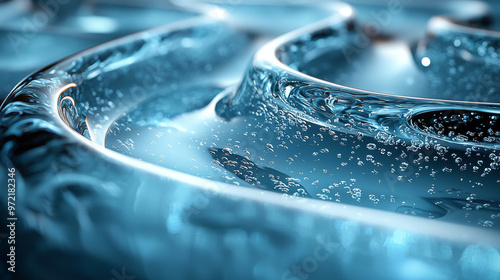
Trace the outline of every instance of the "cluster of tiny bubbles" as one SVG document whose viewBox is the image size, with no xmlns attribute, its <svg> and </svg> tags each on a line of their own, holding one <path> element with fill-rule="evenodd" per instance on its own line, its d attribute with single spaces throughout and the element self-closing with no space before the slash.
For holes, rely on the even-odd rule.
<svg viewBox="0 0 500 280">
<path fill-rule="evenodd" d="M 266 145 L 273 148 L 263 153 L 265 161 L 272 157 L 273 169 L 294 179 L 314 198 L 330 201 L 376 208 L 421 217 L 456 220 L 458 215 L 447 215 L 450 211 L 459 213 L 462 221 L 486 227 L 494 226 L 492 213 L 498 212 L 500 198 L 494 189 L 498 184 L 497 175 L 499 158 L 496 151 L 500 130 L 497 123 L 498 115 L 492 111 L 457 108 L 444 108 L 415 104 L 409 114 L 405 104 L 385 104 L 377 101 L 377 96 L 363 96 L 359 98 L 346 92 L 337 91 L 324 85 L 296 80 L 287 73 L 254 66 L 247 75 L 245 81 L 238 91 L 217 103 L 218 115 L 227 119 L 236 118 L 246 118 L 250 122 L 271 128 L 274 136 Z M 302 48 L 289 48 L 298 52 Z"/>
<path fill-rule="evenodd" d="M 106 129 L 105 146 L 115 151 L 152 163 L 209 179 L 280 193 L 285 197 L 302 197 L 374 208 L 405 214 L 430 218 L 455 219 L 457 215 L 447 215 L 456 211 L 469 222 L 484 227 L 495 227 L 494 218 L 498 211 L 500 198 L 493 188 L 499 184 L 498 175 L 500 156 L 496 149 L 500 141 L 500 131 L 497 114 L 492 110 L 432 107 L 427 104 L 406 104 L 395 97 L 382 100 L 378 95 L 367 93 L 353 93 L 348 90 L 298 78 L 274 65 L 254 63 L 248 70 L 239 89 L 224 91 L 218 87 L 180 87 L 176 80 L 182 79 L 188 68 L 177 65 L 183 59 L 170 56 L 161 60 L 153 59 L 133 65 L 131 69 L 145 68 L 169 74 L 172 81 L 155 88 L 147 88 L 148 82 L 156 83 L 159 77 L 139 71 L 132 78 L 146 94 L 138 94 L 127 112 L 121 115 L 110 114 L 117 107 L 126 107 L 124 95 L 138 93 L 125 90 L 131 84 L 119 79 L 121 73 L 108 73 L 111 78 L 103 82 L 89 70 L 87 74 L 92 77 L 85 86 L 92 89 L 86 96 L 73 89 L 60 99 L 59 113 L 64 121 L 76 131 L 87 136 L 97 134 L 88 127 Z M 303 54 L 311 53 L 311 49 L 329 49 L 349 37 L 350 30 L 332 27 L 308 36 L 281 48 L 277 55 L 287 66 L 300 70 Z M 225 33 L 215 28 L 204 30 L 192 30 L 164 41 L 157 37 L 155 42 L 144 42 L 142 49 L 177 40 L 196 32 Z M 193 62 L 210 72 L 223 55 L 210 59 L 203 59 Z M 93 62 L 109 68 L 118 57 L 105 57 Z M 439 64 L 429 52 L 429 70 Z M 124 84 L 123 88 L 111 88 L 111 84 Z M 428 43 L 428 52 L 439 49 Z M 179 69 L 177 74 L 166 71 L 172 68 Z M 217 48 L 224 44 L 212 42 Z M 192 55 L 201 50 L 193 49 Z M 464 45 L 463 41 L 454 48 Z"/>
</svg>

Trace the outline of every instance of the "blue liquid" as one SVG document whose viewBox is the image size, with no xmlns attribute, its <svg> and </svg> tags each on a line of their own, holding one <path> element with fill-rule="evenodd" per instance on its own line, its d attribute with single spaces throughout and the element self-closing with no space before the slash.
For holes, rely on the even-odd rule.
<svg viewBox="0 0 500 280">
<path fill-rule="evenodd" d="M 38 235 L 33 244 L 41 244 L 58 253 L 58 262 L 78 271 L 86 279 L 99 279 L 126 264 L 126 271 L 143 279 L 284 279 L 306 275 L 312 279 L 493 279 L 498 278 L 498 203 L 496 158 L 496 105 L 406 98 L 420 94 L 442 97 L 431 86 L 421 93 L 405 81 L 388 90 L 397 92 L 413 89 L 406 97 L 367 92 L 312 79 L 296 72 L 317 73 L 337 83 L 335 72 L 320 71 L 331 61 L 342 65 L 342 44 L 357 38 L 351 24 L 335 24 L 302 36 L 297 34 L 269 53 L 259 49 L 268 36 L 232 28 L 223 22 L 206 20 L 163 32 L 153 32 L 108 48 L 95 49 L 40 73 L 16 89 L 2 109 L 0 131 L 2 162 L 13 163 L 22 175 L 20 206 L 28 228 Z M 50 279 L 66 276 L 72 273 L 40 267 L 39 278 Z M 425 71 L 410 63 L 410 73 L 428 79 Z M 382 72 L 363 85 L 369 87 L 387 78 Z M 47 253 L 43 249 L 28 251 L 39 260 Z M 74 253 L 85 260 L 74 265 L 67 261 Z M 250 53 L 260 50 L 249 65 Z M 357 87 L 355 78 L 345 78 Z"/>
</svg>

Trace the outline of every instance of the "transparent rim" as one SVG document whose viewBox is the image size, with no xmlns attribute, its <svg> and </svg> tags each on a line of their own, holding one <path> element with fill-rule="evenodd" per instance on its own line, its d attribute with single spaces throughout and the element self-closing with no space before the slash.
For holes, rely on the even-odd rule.
<svg viewBox="0 0 500 280">
<path fill-rule="evenodd" d="M 29 97 L 28 105 L 38 104 L 43 107 L 47 114 L 39 118 L 43 121 L 55 122 L 57 132 L 51 136 L 59 138 L 62 134 L 65 143 L 71 145 L 77 144 L 89 149 L 90 154 L 103 156 L 99 160 L 106 161 L 113 165 L 125 165 L 132 169 L 139 169 L 152 176 L 173 178 L 177 181 L 192 185 L 198 188 L 209 189 L 232 196 L 248 199 L 282 208 L 287 208 L 304 211 L 325 217 L 346 219 L 383 227 L 400 228 L 431 235 L 440 238 L 450 238 L 450 233 L 458 233 L 451 237 L 460 242 L 475 242 L 479 232 L 484 241 L 500 246 L 500 240 L 496 234 L 485 230 L 415 217 L 411 217 L 379 210 L 365 208 L 356 206 L 340 205 L 309 199 L 307 204 L 301 203 L 300 199 L 286 200 L 281 199 L 281 195 L 272 193 L 261 195 L 259 191 L 218 182 L 214 188 L 214 181 L 201 178 L 136 160 L 109 150 L 86 139 L 63 122 L 58 112 L 59 96 L 67 87 L 52 88 L 41 99 L 37 96 L 29 98 L 32 90 L 29 84 L 36 83 L 37 75 L 48 72 L 60 66 L 69 65 L 80 58 L 94 55 L 104 50 L 110 50 L 124 44 L 130 43 L 155 34 L 167 33 L 190 25 L 203 24 L 207 19 L 203 17 L 198 19 L 180 22 L 138 33 L 114 40 L 81 52 L 53 64 L 37 72 L 18 84 L 3 103 L 0 110 L 0 117 L 18 112 L 7 106 L 14 101 L 18 103 L 20 99 Z M 296 38 L 325 26 L 341 23 L 348 23 L 354 18 L 354 12 L 350 6 L 342 4 L 330 5 L 331 10 L 340 10 L 341 18 L 337 15 L 297 31 L 285 35 L 269 43 L 258 52 L 254 59 L 254 63 L 260 64 L 264 61 L 277 65 L 282 69 L 302 79 L 327 86 L 348 90 L 354 94 L 364 94 L 368 93 L 383 98 L 391 97 L 409 101 L 420 100 L 431 102 L 437 102 L 432 99 L 402 97 L 386 94 L 360 90 L 326 82 L 293 70 L 278 59 L 277 54 L 278 49 Z M 472 104 L 469 102 L 443 100 L 455 104 Z M 478 103 L 473 104 L 499 106 L 497 103 Z M 23 135 L 17 135 L 15 141 L 23 141 Z M 7 134 L 4 133 L 0 139 L 5 143 Z M 8 130 L 5 124 L 1 127 L 4 132 Z M 9 126 L 17 123 L 6 123 Z M 354 217 L 351 213 L 358 213 Z M 376 218 L 383 215 L 383 219 Z M 297 200 L 299 203 L 290 203 Z"/>
</svg>

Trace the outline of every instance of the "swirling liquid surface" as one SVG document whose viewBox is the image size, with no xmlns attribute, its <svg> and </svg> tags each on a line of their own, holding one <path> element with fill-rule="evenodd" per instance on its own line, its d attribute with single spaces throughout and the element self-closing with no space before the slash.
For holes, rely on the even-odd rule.
<svg viewBox="0 0 500 280">
<path fill-rule="evenodd" d="M 496 106 L 473 105 L 477 110 L 459 102 L 425 100 L 431 98 L 496 102 L 495 87 L 484 89 L 479 81 L 498 72 L 493 63 L 487 60 L 473 66 L 457 57 L 467 43 L 463 36 L 444 31 L 423 49 L 419 49 L 392 24 L 387 23 L 387 31 L 371 34 L 369 25 L 340 22 L 297 33 L 264 46 L 256 55 L 239 88 L 226 90 L 216 86 L 207 87 L 203 82 L 171 92 L 160 89 L 159 97 L 146 100 L 114 120 L 106 134 L 105 146 L 110 149 L 158 165 L 208 179 L 281 193 L 285 196 L 297 196 L 376 208 L 405 214 L 445 220 L 482 227 L 496 227 L 495 221 L 500 205 L 497 170 L 500 159 L 497 149 L 499 135 Z M 431 11 L 422 8 L 406 14 L 414 17 L 414 22 L 426 23 Z M 487 49 L 488 39 L 475 34 L 474 40 L 482 42 L 479 46 Z M 244 39 L 257 45 L 263 38 L 251 37 Z M 208 63 L 205 68 L 227 69 L 227 65 L 218 66 Z M 309 81 L 299 72 L 321 80 Z M 215 78 L 210 84 L 218 84 Z"/>
<path fill-rule="evenodd" d="M 142 279 L 329 279 L 499 279 L 498 226 L 500 195 L 498 191 L 500 161 L 497 92 L 497 37 L 489 20 L 496 15 L 486 4 L 465 2 L 437 5 L 406 4 L 402 5 L 358 4 L 354 9 L 343 4 L 222 3 L 215 1 L 219 6 L 194 19 L 148 31 L 92 49 L 44 69 L 19 84 L 2 106 L 0 117 L 1 163 L 13 165 L 19 172 L 19 206 L 27 236 L 23 263 L 36 271 L 34 279 L 102 279 L 109 266 L 126 266 Z M 57 252 L 57 263 L 63 263 L 68 270 L 52 269 L 59 266 L 31 260 L 45 260 L 47 252 Z M 197 9 L 207 4 L 196 1 Z M 68 259 L 84 259 L 72 264 Z"/>
</svg>

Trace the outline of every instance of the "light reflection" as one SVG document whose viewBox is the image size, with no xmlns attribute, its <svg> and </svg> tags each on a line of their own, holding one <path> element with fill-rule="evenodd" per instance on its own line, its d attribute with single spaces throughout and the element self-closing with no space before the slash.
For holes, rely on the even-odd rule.
<svg viewBox="0 0 500 280">
<path fill-rule="evenodd" d="M 214 18 L 222 20 L 227 18 L 228 16 L 227 12 L 224 9 L 220 8 L 215 8 L 208 14 Z"/>
<path fill-rule="evenodd" d="M 302 200 L 301 204 L 290 203 L 294 198 L 289 198 L 287 202 L 274 193 L 269 193 L 227 185 L 222 182 L 213 187 L 213 193 L 227 194 L 230 199 L 210 194 L 210 204 L 190 202 L 197 212 L 198 225 L 185 220 L 183 214 L 194 194 L 209 188 L 208 180 L 152 165 L 141 164 L 128 158 L 113 154 L 96 148 L 96 153 L 91 155 L 107 156 L 107 159 L 97 158 L 104 162 L 103 167 L 114 167 L 115 162 L 120 163 L 111 175 L 121 175 L 110 179 L 119 181 L 119 187 L 129 199 L 121 201 L 121 196 L 112 201 L 115 212 L 109 211 L 113 219 L 107 220 L 108 216 L 103 215 L 102 220 L 95 220 L 96 229 L 110 221 L 124 213 L 130 222 L 130 231 L 137 224 L 141 224 L 140 230 L 149 229 L 145 225 L 153 227 L 158 225 L 162 226 L 160 231 L 149 230 L 150 238 L 141 239 L 140 232 L 124 232 L 124 237 L 117 235 L 110 235 L 118 241 L 126 240 L 143 252 L 140 258 L 132 259 L 135 255 L 130 257 L 132 262 L 145 264 L 146 272 L 156 279 L 161 275 L 172 272 L 160 265 L 154 265 L 154 274 L 146 268 L 151 268 L 151 261 L 168 263 L 170 257 L 182 256 L 184 260 L 193 260 L 188 257 L 199 256 L 195 253 L 206 253 L 213 256 L 215 267 L 228 265 L 223 255 L 214 244 L 221 240 L 234 252 L 239 252 L 243 260 L 237 268 L 248 271 L 248 266 L 254 268 L 254 272 L 265 276 L 277 269 L 275 263 L 262 261 L 267 257 L 280 259 L 288 265 L 295 260 L 311 260 L 309 256 L 317 244 L 308 244 L 318 233 L 327 232 L 340 239 L 344 249 L 332 253 L 332 260 L 337 253 L 344 260 L 356 259 L 360 255 L 362 259 L 367 254 L 365 250 L 357 251 L 361 242 L 368 241 L 373 251 L 378 250 L 399 261 L 402 279 L 429 279 L 440 278 L 438 271 L 445 271 L 450 265 L 436 269 L 429 260 L 433 258 L 434 252 L 418 255 L 414 251 L 419 241 L 419 234 L 414 233 L 419 230 L 421 235 L 427 236 L 453 241 L 463 239 L 473 243 L 477 236 L 474 231 L 467 226 L 459 226 L 442 223 L 429 224 L 427 220 L 374 210 L 339 204 L 328 205 L 320 201 Z M 156 122 L 157 127 L 185 124 L 202 121 L 214 111 L 212 104 L 199 112 L 200 119 L 195 119 L 186 115 L 181 115 L 172 121 Z M 107 64 L 114 66 L 105 68 L 102 72 L 97 71 L 93 72 L 105 77 L 114 69 L 125 69 L 127 73 L 131 73 L 135 62 L 144 57 L 138 56 L 136 60 L 129 58 L 125 57 L 113 58 L 125 63 Z M 466 275 L 471 271 L 476 274 L 482 267 L 474 263 L 470 266 L 469 259 L 482 259 L 483 253 L 478 254 L 474 252 L 464 253 L 463 270 Z M 488 271 L 482 279 L 489 279 L 496 272 L 495 263 L 487 263 Z M 138 182 L 144 182 L 140 184 L 144 206 L 133 208 L 137 211 L 130 211 L 130 205 L 141 205 L 137 203 L 141 198 L 137 189 Z M 369 268 L 370 262 L 379 261 L 380 255 L 373 254 L 361 263 Z M 182 39 L 181 44 L 185 49 L 195 45 L 195 40 Z M 487 257 L 498 263 L 498 252 L 486 253 Z M 77 85 L 69 84 L 57 91 L 58 98 L 66 90 Z M 136 77 L 128 74 L 123 81 L 123 88 Z M 102 117 L 101 113 L 107 110 L 95 110 L 100 113 L 93 116 L 82 109 L 82 115 L 90 115 L 90 117 Z M 166 250 L 164 255 L 159 253 L 164 248 L 171 249 L 175 243 L 180 250 L 170 251 Z M 69 100 L 74 108 L 75 100 L 68 96 L 61 99 L 60 104 Z M 160 219 L 154 220 L 159 204 L 163 211 Z M 71 185 L 61 187 L 66 193 L 75 192 Z M 426 67 L 430 65 L 430 58 L 426 57 L 420 62 Z M 448 232 L 472 233 L 456 236 L 446 236 Z M 452 254 L 446 247 L 443 254 L 448 260 Z M 245 244 L 250 242 L 254 250 L 251 255 Z M 338 221 L 335 229 L 328 227 L 332 220 Z M 107 168 L 103 168 L 96 171 L 105 170 L 104 179 L 110 178 Z M 352 268 L 351 262 L 345 261 L 344 268 Z M 107 107 L 107 105 L 99 109 L 115 109 L 115 105 Z M 155 85 L 156 79 L 143 79 Z M 381 260 L 382 266 L 390 266 L 391 262 L 385 263 Z M 352 10 L 340 12 L 349 16 Z M 103 91 L 107 98 L 111 96 L 109 91 Z M 81 90 L 81 92 L 93 89 L 93 86 Z M 379 228 L 399 228 L 394 231 Z M 116 248 L 126 252 L 126 246 Z M 173 109 L 177 109 L 181 103 L 177 102 Z M 110 164 L 107 160 L 112 159 L 117 161 Z M 251 262 L 258 258 L 257 266 Z M 294 95 L 288 91 L 287 98 Z M 81 106 L 84 101 L 76 99 Z M 187 129 L 181 127 L 175 127 L 182 131 Z M 94 158 L 89 158 L 88 162 L 93 163 Z M 188 154 L 184 152 L 183 157 L 189 158 Z M 241 205 L 250 205 L 249 210 Z M 363 176 L 352 176 L 359 180 Z M 72 242 L 68 242 L 68 247 L 73 246 Z M 119 108 L 119 100 L 114 100 Z M 85 197 L 75 197 L 84 201 Z M 305 247 L 305 255 L 300 251 Z M 302 148 L 298 154 L 307 150 Z M 96 255 L 105 251 L 101 249 Z M 193 267 L 194 271 L 201 267 Z M 191 242 L 198 239 L 199 243 Z M 86 76 L 87 79 L 96 76 Z M 177 190 L 180 195 L 174 195 Z M 280 237 L 272 239 L 273 235 Z M 377 225 L 373 229 L 370 225 Z M 139 242 L 132 242 L 135 238 Z M 51 238 L 49 233 L 46 238 Z M 262 112 L 256 112 L 261 116 Z M 390 268 L 390 272 L 396 271 Z M 306 135 L 304 130 L 301 134 Z M 94 248 L 88 247 L 89 251 Z"/>
<path fill-rule="evenodd" d="M 431 62 L 430 58 L 428 57 L 423 57 L 421 60 L 421 64 L 425 67 L 426 67 L 430 66 Z"/>
<path fill-rule="evenodd" d="M 117 22 L 111 18 L 104 17 L 100 16 L 82 16 L 76 20 L 79 28 L 85 32 L 100 33 L 110 33 L 114 32 L 118 30 L 119 26 Z"/>
</svg>

